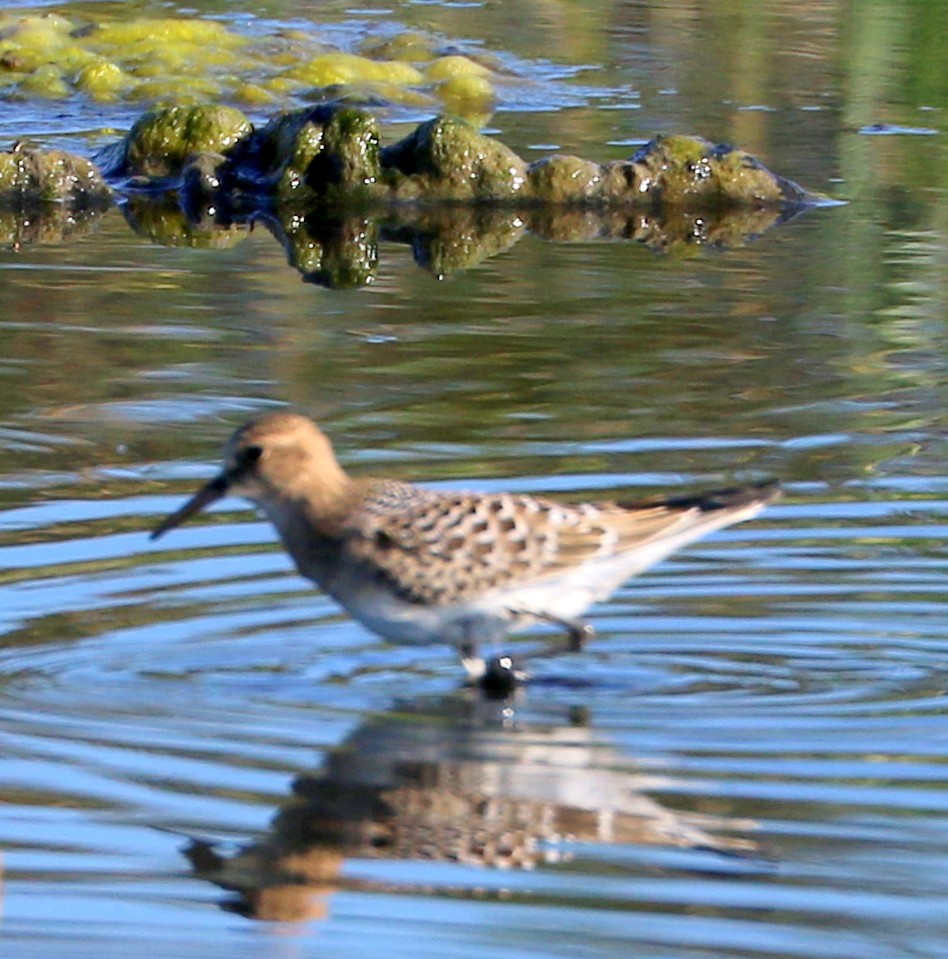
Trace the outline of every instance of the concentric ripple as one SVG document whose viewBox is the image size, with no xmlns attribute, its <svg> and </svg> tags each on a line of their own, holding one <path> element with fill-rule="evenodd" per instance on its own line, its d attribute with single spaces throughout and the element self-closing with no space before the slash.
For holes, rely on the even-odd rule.
<svg viewBox="0 0 948 959">
<path fill-rule="evenodd" d="M 2 828 L 15 915 L 12 939 L 31 956 L 30 916 L 54 876 L 65 902 L 64 925 L 81 924 L 109 955 L 113 903 L 122 902 L 121 923 L 177 954 L 173 935 L 152 926 L 162 914 L 199 940 L 216 923 L 179 905 L 202 897 L 263 919 L 311 919 L 333 931 L 354 924 L 364 934 L 415 913 L 434 935 L 484 937 L 491 924 L 528 922 L 533 932 L 568 912 L 579 937 L 606 955 L 629 929 L 619 917 L 633 910 L 637 938 L 695 957 L 708 945 L 737 954 L 803 956 L 889 955 L 876 939 L 883 927 L 896 938 L 917 926 L 943 935 L 936 899 L 946 891 L 938 878 L 914 886 L 917 864 L 945 854 L 948 819 L 943 767 L 946 695 L 939 651 L 946 567 L 939 551 L 900 545 L 937 540 L 948 505 L 944 499 L 876 501 L 865 507 L 793 488 L 760 518 L 698 544 L 632 583 L 594 613 L 598 636 L 586 653 L 532 658 L 533 685 L 510 707 L 484 703 L 457 689 L 458 672 L 450 649 L 385 647 L 293 573 L 266 525 L 241 513 L 231 524 L 190 525 L 156 546 L 147 544 L 141 514 L 160 515 L 172 501 L 140 494 L 85 509 L 67 500 L 1 514 L 5 643 L 0 653 L 0 722 L 4 731 L 3 791 L 9 807 Z M 346 796 L 346 828 L 327 830 L 340 795 Z M 529 636 L 510 645 L 524 656 L 546 640 Z M 521 867 L 484 872 L 481 860 Z M 110 533 L 127 516 L 140 529 Z M 424 903 L 439 898 L 436 921 Z M 568 936 L 553 952 L 569 955 Z"/>
</svg>

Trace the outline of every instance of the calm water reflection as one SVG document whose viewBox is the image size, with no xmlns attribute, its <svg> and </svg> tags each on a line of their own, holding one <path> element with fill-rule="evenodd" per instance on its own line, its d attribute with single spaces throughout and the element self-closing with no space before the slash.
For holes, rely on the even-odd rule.
<svg viewBox="0 0 948 959">
<path fill-rule="evenodd" d="M 492 122 L 518 151 L 549 144 L 604 160 L 632 153 L 626 141 L 677 128 L 740 143 L 785 175 L 852 201 L 781 226 L 744 248 L 661 256 L 634 242 L 562 243 L 526 231 L 515 245 L 439 283 L 399 238 L 380 235 L 375 283 L 355 291 L 303 284 L 271 237 L 256 229 L 226 249 L 188 249 L 147 243 L 113 210 L 71 242 L 0 252 L 0 440 L 0 779 L 4 938 L 16 957 L 116 957 L 149 950 L 172 957 L 372 956 L 789 956 L 874 958 L 945 955 L 948 831 L 945 626 L 947 481 L 944 466 L 946 250 L 944 39 L 938 4 L 867 3 L 853 21 L 841 4 L 586 4 L 582 7 L 398 5 L 393 15 L 531 57 L 550 50 L 566 64 L 603 63 L 582 81 L 625 92 L 578 109 L 498 114 Z M 145 532 L 215 465 L 222 440 L 248 413 L 288 402 L 321 419 L 350 469 L 472 488 L 538 491 L 570 497 L 691 489 L 745 475 L 779 475 L 788 495 L 756 520 L 701 542 L 630 585 L 596 611 L 597 641 L 588 653 L 537 661 L 535 683 L 507 714 L 461 695 L 451 650 L 385 647 L 292 573 L 267 525 L 233 501 L 156 547 Z M 857 131 L 879 121 L 940 130 L 937 136 L 866 136 Z M 314 16 L 359 17 L 320 5 Z M 301 922 L 251 922 L 247 913 Z"/>
</svg>

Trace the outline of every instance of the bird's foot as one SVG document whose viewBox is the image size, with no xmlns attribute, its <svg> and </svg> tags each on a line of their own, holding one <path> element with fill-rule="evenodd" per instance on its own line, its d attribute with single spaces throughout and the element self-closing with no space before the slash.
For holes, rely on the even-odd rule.
<svg viewBox="0 0 948 959">
<path fill-rule="evenodd" d="M 477 653 L 476 645 L 468 643 L 460 647 L 461 660 L 466 672 L 466 684 L 481 690 L 488 699 L 505 699 L 512 695 L 527 678 L 525 671 L 519 668 L 511 657 L 505 654 L 492 657 L 486 660 Z"/>
<path fill-rule="evenodd" d="M 506 699 L 512 696 L 528 677 L 525 671 L 517 667 L 513 659 L 505 654 L 490 659 L 486 662 L 483 674 L 478 680 L 478 684 L 485 696 L 490 699 Z"/>
</svg>

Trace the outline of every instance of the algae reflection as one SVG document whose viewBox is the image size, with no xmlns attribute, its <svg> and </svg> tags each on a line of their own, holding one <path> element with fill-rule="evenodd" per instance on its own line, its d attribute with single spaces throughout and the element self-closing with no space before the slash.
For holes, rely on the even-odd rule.
<svg viewBox="0 0 948 959">
<path fill-rule="evenodd" d="M 546 870 L 570 861 L 576 843 L 631 844 L 701 851 L 708 859 L 696 860 L 696 868 L 718 870 L 735 854 L 753 862 L 758 845 L 745 835 L 756 827 L 752 821 L 670 810 L 644 792 L 661 785 L 634 770 L 631 761 L 588 725 L 582 710 L 570 710 L 557 724 L 521 724 L 506 706 L 464 692 L 438 700 L 406 704 L 370 719 L 329 755 L 321 771 L 295 779 L 292 795 L 274 817 L 267 835 L 226 855 L 204 840 L 193 840 L 184 851 L 196 875 L 230 892 L 223 907 L 261 920 L 298 921 L 327 917 L 332 893 L 346 888 L 379 892 L 490 897 L 491 882 L 483 872 L 474 887 L 400 884 L 372 879 L 372 860 L 411 860 L 501 869 Z M 505 901 L 532 901 L 533 892 L 496 889 Z"/>
<path fill-rule="evenodd" d="M 692 256 L 708 249 L 727 250 L 741 247 L 794 216 L 777 209 L 733 209 L 710 213 L 671 208 L 655 211 L 548 208 L 451 207 L 405 208 L 367 213 L 320 207 L 304 213 L 255 213 L 245 217 L 209 209 L 182 209 L 174 197 L 133 197 L 122 207 L 134 231 L 164 245 L 225 248 L 243 239 L 253 225 L 264 225 L 285 249 L 288 263 L 301 273 L 305 281 L 332 288 L 358 287 L 372 282 L 378 273 L 381 243 L 409 245 L 417 264 L 441 279 L 461 272 L 513 247 L 528 232 L 553 242 L 633 241 L 661 254 Z"/>
</svg>

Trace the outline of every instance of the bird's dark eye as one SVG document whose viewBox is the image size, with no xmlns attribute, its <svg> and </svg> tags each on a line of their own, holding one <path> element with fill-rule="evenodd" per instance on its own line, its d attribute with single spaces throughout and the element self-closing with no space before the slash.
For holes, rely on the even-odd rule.
<svg viewBox="0 0 948 959">
<path fill-rule="evenodd" d="M 261 457 L 263 453 L 262 447 L 254 445 L 244 448 L 241 452 L 239 458 L 239 465 L 243 468 L 248 468 L 253 466 Z"/>
</svg>

